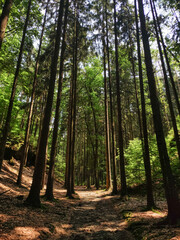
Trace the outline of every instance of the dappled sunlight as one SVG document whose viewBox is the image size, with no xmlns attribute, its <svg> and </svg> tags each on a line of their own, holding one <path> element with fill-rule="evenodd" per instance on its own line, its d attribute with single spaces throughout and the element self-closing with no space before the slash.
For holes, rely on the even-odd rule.
<svg viewBox="0 0 180 240">
<path fill-rule="evenodd" d="M 95 210 L 97 208 L 94 206 L 89 205 L 85 205 L 81 207 L 81 210 L 87 211 L 88 210 Z M 77 210 L 78 210 L 78 209 L 77 208 Z"/>
<path fill-rule="evenodd" d="M 6 214 L 0 214 L 0 222 L 1 224 L 6 222 L 12 219 L 13 217 Z"/>
<path fill-rule="evenodd" d="M 14 161 L 14 166 L 11 165 L 6 161 L 3 162 L 3 167 L 2 174 L 0 174 L 0 179 L 7 185 L 8 183 L 12 183 L 9 181 L 11 181 L 16 185 L 13 188 L 19 189 L 18 185 L 17 187 L 16 184 L 17 178 L 19 170 L 20 163 L 18 161 Z M 22 177 L 22 187 L 29 189 L 32 181 L 33 169 L 33 167 L 24 167 L 24 173 Z"/>
<path fill-rule="evenodd" d="M 60 189 L 55 189 L 54 194 L 60 194 L 58 193 L 66 195 L 67 190 L 65 189 L 64 189 L 58 188 Z"/>
<path fill-rule="evenodd" d="M 103 221 L 98 223 L 100 224 L 94 224 L 82 227 L 79 228 L 80 231 L 89 231 L 87 232 L 91 231 L 95 232 L 100 231 L 111 231 L 111 232 L 119 230 L 124 230 L 128 225 L 129 224 L 125 221 L 119 221 L 115 220 L 117 221 Z"/>
<path fill-rule="evenodd" d="M 167 214 L 167 212 L 158 212 L 149 211 L 145 212 L 137 212 L 132 214 L 132 218 L 133 217 L 137 219 L 142 219 L 146 220 L 153 219 L 160 219 L 166 216 Z"/>
<path fill-rule="evenodd" d="M 21 240 L 30 239 L 28 240 L 33 239 L 31 240 L 36 239 L 40 236 L 40 233 L 38 231 L 31 227 L 16 227 L 14 230 L 15 236 L 17 236 L 17 239 Z"/>
<path fill-rule="evenodd" d="M 15 188 L 9 187 L 8 187 L 2 183 L 0 183 L 0 190 L 2 193 L 6 191 L 7 191 L 7 193 L 8 195 L 11 191 L 11 195 L 12 194 L 16 196 L 19 195 L 19 190 Z"/>
<path fill-rule="evenodd" d="M 0 178 L 0 192 L 3 193 L 0 198 L 0 240 L 59 240 L 74 239 L 74 237 L 79 240 L 83 235 L 82 239 L 112 239 L 135 240 L 128 228 L 131 224 L 140 222 L 141 226 L 137 225 L 137 229 L 141 229 L 141 231 L 146 231 L 146 225 L 149 230 L 151 225 L 161 220 L 167 213 L 167 209 L 165 201 L 157 202 L 157 205 L 161 205 L 161 210 L 157 211 L 141 211 L 146 205 L 146 198 L 133 197 L 128 200 L 121 200 L 119 196 L 112 196 L 110 191 L 101 190 L 97 190 L 93 187 L 91 190 L 87 190 L 86 187 L 76 187 L 74 195 L 75 199 L 67 199 L 66 194 L 67 190 L 63 188 L 63 184 L 58 182 L 54 183 L 54 201 L 48 201 L 41 197 L 42 207 L 37 209 L 26 207 L 23 204 L 29 189 L 31 182 L 31 177 L 33 173 L 33 169 L 27 168 L 24 169 L 25 181 L 26 187 L 19 188 L 15 183 L 17 176 L 15 172 L 16 170 L 11 172 L 14 166 L 7 166 Z M 163 229 L 158 230 L 162 235 L 179 236 L 178 229 L 168 229 L 168 232 Z M 157 238 L 157 228 L 154 228 L 152 232 L 153 239 L 164 240 L 163 238 Z M 19 163 L 15 162 L 15 168 L 17 169 Z M 41 192 L 41 196 L 45 194 L 45 189 Z M 172 240 L 177 240 L 175 239 L 168 238 Z"/>
</svg>

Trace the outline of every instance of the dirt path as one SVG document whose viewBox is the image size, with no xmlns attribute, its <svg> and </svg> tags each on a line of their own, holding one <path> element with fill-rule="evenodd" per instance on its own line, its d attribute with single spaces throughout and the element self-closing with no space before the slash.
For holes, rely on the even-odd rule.
<svg viewBox="0 0 180 240">
<path fill-rule="evenodd" d="M 83 187 L 76 187 L 76 192 L 75 199 L 70 199 L 66 198 L 66 190 L 62 188 L 62 183 L 55 182 L 54 191 L 55 201 L 49 202 L 42 198 L 42 208 L 35 208 L 24 206 L 23 202 L 28 195 L 32 179 L 33 168 L 24 168 L 23 187 L 19 188 L 16 184 L 17 175 L 20 164 L 17 161 L 13 167 L 4 161 L 3 170 L 0 174 L 0 240 L 108 240 L 134 240 L 150 240 L 180 240 L 180 225 L 174 226 L 165 226 L 161 228 L 155 225 L 167 214 L 167 208 L 164 200 L 158 201 L 157 205 L 162 209 L 158 212 L 150 211 L 142 211 L 146 205 L 146 198 L 142 196 L 132 196 L 126 201 L 119 200 L 119 196 L 111 196 L 108 192 L 101 190 L 93 190 L 88 191 Z M 42 190 L 42 196 L 45 194 Z"/>
<path fill-rule="evenodd" d="M 5 193 L 0 196 L 0 240 L 56 240 L 65 239 L 73 240 L 91 239 L 95 240 L 108 239 L 116 239 L 129 240 L 133 239 L 132 235 L 124 229 L 126 228 L 128 223 L 116 211 L 113 201 L 117 201 L 117 197 L 113 196 L 109 196 L 107 192 L 102 190 L 93 190 L 87 191 L 84 186 L 76 188 L 76 192 L 75 199 L 67 199 L 65 190 L 60 183 L 55 182 L 54 194 L 57 201 L 51 202 L 47 202 L 42 198 L 42 209 L 36 209 L 24 206 L 23 203 L 28 194 L 32 178 L 32 169 L 28 168 L 24 168 L 23 187 L 19 188 L 16 184 L 19 163 L 15 162 L 15 166 L 11 166 L 5 162 L 4 168 L 0 176 L 0 193 Z"/>
<path fill-rule="evenodd" d="M 80 200 L 75 207 L 71 215 L 70 220 L 70 225 L 66 225 L 66 230 L 67 235 L 72 235 L 67 237 L 63 236 L 59 239 L 74 239 L 81 240 L 85 239 L 100 240 L 108 239 L 109 240 L 113 239 L 124 240 L 128 239 L 129 240 L 134 239 L 131 233 L 125 230 L 127 224 L 117 212 L 113 205 L 113 201 L 116 197 L 109 196 L 109 193 L 102 190 L 98 190 L 86 191 L 83 188 L 77 191 L 76 191 L 80 198 Z"/>
</svg>

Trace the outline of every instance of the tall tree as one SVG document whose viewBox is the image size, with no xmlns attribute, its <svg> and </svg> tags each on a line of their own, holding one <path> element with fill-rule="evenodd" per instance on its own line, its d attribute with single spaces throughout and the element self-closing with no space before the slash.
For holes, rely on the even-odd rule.
<svg viewBox="0 0 180 240">
<path fill-rule="evenodd" d="M 0 17 L 0 48 L 1 50 L 3 40 L 4 38 L 7 25 L 10 11 L 11 11 L 12 6 L 13 2 L 13 0 L 6 0 L 4 5 L 2 13 Z"/>
<path fill-rule="evenodd" d="M 110 155 L 110 146 L 109 125 L 109 121 L 108 104 L 108 97 L 107 80 L 107 76 L 106 71 L 107 73 L 106 62 L 106 48 L 105 37 L 105 33 L 104 28 L 105 30 L 104 21 L 104 12 L 103 14 L 103 22 L 102 27 L 103 31 L 102 33 L 103 51 L 103 55 L 104 73 L 104 93 L 105 117 L 105 132 L 106 138 L 105 142 L 106 150 L 106 188 L 107 190 L 110 189 L 112 184 L 111 179 L 111 172 Z"/>
<path fill-rule="evenodd" d="M 116 170 L 116 149 L 115 137 L 114 124 L 113 107 L 112 89 L 111 71 L 110 61 L 109 40 L 109 29 L 108 22 L 107 5 L 108 4 L 107 0 L 106 0 L 105 11 L 106 26 L 105 24 L 106 32 L 106 38 L 107 44 L 106 42 L 107 53 L 108 71 L 108 78 L 109 88 L 110 106 L 110 114 L 111 122 L 110 120 L 111 132 L 111 136 L 112 154 L 112 166 L 113 172 L 112 170 L 113 175 L 112 180 L 113 178 L 113 190 L 112 190 L 115 195 L 117 192 L 117 187 Z"/>
<path fill-rule="evenodd" d="M 3 134 L 1 142 L 0 157 L 0 172 L 1 170 L 4 157 L 6 143 L 10 125 L 11 119 L 12 110 L 15 96 L 16 89 L 17 83 L 18 78 L 21 65 L 21 63 L 23 51 L 25 40 L 27 29 L 30 13 L 31 4 L 32 0 L 29 0 L 27 12 L 26 18 L 23 31 L 23 34 L 21 42 L 20 50 L 17 63 L 16 69 L 14 77 L 14 80 L 12 88 L 11 95 L 8 108 L 5 125 L 3 129 Z"/>
<path fill-rule="evenodd" d="M 165 64 L 162 50 L 160 42 L 160 38 L 159 36 L 158 29 L 155 17 L 155 15 L 153 7 L 152 0 L 150 0 L 151 8 L 155 29 L 156 34 L 157 42 L 158 47 L 161 61 L 164 78 L 166 91 L 166 94 L 169 106 L 171 118 L 174 132 L 175 139 L 178 152 L 179 158 L 180 160 L 180 143 L 178 131 L 176 121 L 176 119 L 173 107 L 171 95 L 170 90 L 168 78 L 166 70 L 166 68 Z"/>
<path fill-rule="evenodd" d="M 121 195 L 124 196 L 125 196 L 127 192 L 126 180 L 125 169 L 124 152 L 123 139 L 122 120 L 121 103 L 120 86 L 119 67 L 119 63 L 118 44 L 118 38 L 117 27 L 117 23 L 116 4 L 116 0 L 113 1 L 114 5 L 114 24 L 115 42 L 115 52 L 116 70 L 116 93 L 117 101 L 118 119 L 118 146 L 120 153 L 120 166 L 121 184 Z"/>
<path fill-rule="evenodd" d="M 152 6 L 154 10 L 154 12 L 157 22 L 158 31 L 160 35 L 161 40 L 164 52 L 165 57 L 168 70 L 171 83 L 173 90 L 173 91 L 175 98 L 179 114 L 180 116 L 180 103 L 178 94 L 175 84 L 174 80 L 173 75 L 170 64 L 167 52 L 167 49 L 165 44 L 164 39 L 161 28 L 159 20 L 156 9 L 155 3 L 156 2 L 152 1 Z"/>
<path fill-rule="evenodd" d="M 147 208 L 151 209 L 151 208 L 155 206 L 152 187 L 151 167 L 150 161 L 149 144 L 147 127 L 146 110 L 145 102 L 144 89 L 143 74 L 142 69 L 141 50 L 140 45 L 139 28 L 138 23 L 137 4 L 137 0 L 134 1 L 135 7 L 135 11 L 136 29 L 137 45 L 138 55 L 139 75 L 140 86 L 141 98 L 142 115 L 143 131 L 143 139 L 140 140 L 144 140 L 143 143 L 144 143 L 142 147 L 143 147 L 143 155 L 145 170 L 146 178 L 146 182 L 147 200 Z"/>
<path fill-rule="evenodd" d="M 35 169 L 34 171 L 33 180 L 29 194 L 27 200 L 26 198 L 26 203 L 33 206 L 40 206 L 40 195 L 41 185 L 43 174 L 43 172 L 45 168 L 46 153 L 46 149 L 48 138 L 50 121 L 52 109 L 53 100 L 56 75 L 58 60 L 60 45 L 61 33 L 62 21 L 64 6 L 64 0 L 61 0 L 59 9 L 58 18 L 57 29 L 56 33 L 55 46 L 52 59 L 51 66 L 51 72 L 49 82 L 48 96 L 44 113 L 44 118 L 43 120 L 41 133 L 39 147 L 37 156 Z"/>
<path fill-rule="evenodd" d="M 138 0 L 139 6 L 139 12 L 141 25 L 141 29 L 144 49 L 145 57 L 146 69 L 147 73 L 151 104 L 153 113 L 154 126 L 156 135 L 157 143 L 162 171 L 165 190 L 168 208 L 168 214 L 167 219 L 168 223 L 173 224 L 177 222 L 177 221 L 180 217 L 180 204 L 174 180 L 171 169 L 170 162 L 168 154 L 164 135 L 162 121 L 160 111 L 159 101 L 157 95 L 155 79 L 153 69 L 152 60 L 149 42 L 147 29 L 146 28 L 146 23 L 144 11 L 143 2 L 142 0 Z"/>
<path fill-rule="evenodd" d="M 21 155 L 21 160 L 18 177 L 17 182 L 17 183 L 20 187 L 22 180 L 23 166 L 26 164 L 27 160 L 28 151 L 29 147 L 29 135 L 31 123 L 33 111 L 35 97 L 35 93 L 37 82 L 37 76 L 38 72 L 40 55 L 44 32 L 45 29 L 46 19 L 48 7 L 50 0 L 48 0 L 46 7 L 45 15 L 44 18 L 43 22 L 41 35 L 40 39 L 39 48 L 36 60 L 34 76 L 33 86 L 31 96 L 31 100 L 29 112 L 27 122 L 25 136 L 23 150 L 22 157 Z"/>
<path fill-rule="evenodd" d="M 67 20 L 68 14 L 69 0 L 66 1 L 65 14 L 64 21 L 63 34 L 62 45 L 61 49 L 60 68 L 59 75 L 58 90 L 56 104 L 56 109 L 54 123 L 53 136 L 51 148 L 50 159 L 50 163 L 48 175 L 48 179 L 46 191 L 46 195 L 47 199 L 51 200 L 54 198 L 53 194 L 53 190 L 54 172 L 55 162 L 55 158 L 57 143 L 58 132 L 60 109 L 61 98 L 63 79 L 64 61 L 65 57 L 66 43 L 66 34 Z"/>
<path fill-rule="evenodd" d="M 79 25 L 78 18 L 78 4 L 76 0 L 74 3 L 74 15 L 75 19 L 74 21 L 73 40 L 73 59 L 72 72 L 71 81 L 70 100 L 69 123 L 69 149 L 67 149 L 68 153 L 68 163 L 67 182 L 67 196 L 72 199 L 72 195 L 74 192 L 74 160 L 75 152 L 74 154 L 75 146 L 75 135 L 76 115 L 76 101 L 77 81 L 78 59 L 77 60 L 78 47 L 78 23 Z"/>
</svg>

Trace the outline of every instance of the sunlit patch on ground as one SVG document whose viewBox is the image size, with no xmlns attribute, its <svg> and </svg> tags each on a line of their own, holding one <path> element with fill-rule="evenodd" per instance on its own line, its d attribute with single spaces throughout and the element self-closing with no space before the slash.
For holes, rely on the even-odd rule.
<svg viewBox="0 0 180 240">
<path fill-rule="evenodd" d="M 40 236 L 40 233 L 33 228 L 31 227 L 16 227 L 14 230 L 14 232 L 17 237 L 17 239 L 21 240 L 30 239 L 28 240 L 33 239 L 31 240 L 36 239 Z"/>
<path fill-rule="evenodd" d="M 166 216 L 167 213 L 165 212 L 158 212 L 148 211 L 146 212 L 137 212 L 132 214 L 133 217 L 137 219 L 142 219 L 146 220 L 153 219 L 160 219 Z"/>
</svg>

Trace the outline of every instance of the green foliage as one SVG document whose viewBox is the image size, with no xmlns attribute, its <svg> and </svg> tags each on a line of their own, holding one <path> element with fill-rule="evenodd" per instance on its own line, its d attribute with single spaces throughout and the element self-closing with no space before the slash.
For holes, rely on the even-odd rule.
<svg viewBox="0 0 180 240">
<path fill-rule="evenodd" d="M 145 180 L 144 168 L 143 161 L 142 144 L 140 139 L 136 138 L 135 139 L 130 141 L 129 144 L 128 148 L 125 151 L 126 166 L 126 170 L 128 178 L 127 179 L 128 185 L 138 184 Z"/>
<path fill-rule="evenodd" d="M 132 140 L 131 140 L 128 147 L 125 151 L 126 167 L 127 177 L 128 175 L 127 181 L 130 186 L 138 184 L 145 182 L 145 175 L 144 164 L 142 148 L 142 143 L 140 139 L 136 138 Z M 156 138 L 154 137 L 150 137 L 149 142 L 149 147 L 151 163 L 152 172 L 153 180 L 155 181 L 159 178 L 161 178 L 161 173 L 157 147 Z"/>
<path fill-rule="evenodd" d="M 63 153 L 59 153 L 58 155 L 57 153 L 56 160 L 55 171 L 55 175 L 57 179 L 62 181 L 63 179 L 64 181 L 65 175 L 65 169 L 66 165 L 64 157 L 65 156 L 61 154 Z"/>
<path fill-rule="evenodd" d="M 125 151 L 126 166 L 127 176 L 127 181 L 130 186 L 133 185 L 140 184 L 145 181 L 145 175 L 143 158 L 142 145 L 141 140 L 137 138 L 135 138 L 129 142 L 129 145 Z M 153 181 L 155 182 L 162 178 L 160 163 L 159 159 L 159 155 L 157 147 L 156 137 L 154 136 L 150 136 L 149 139 L 149 146 L 151 165 Z M 166 138 L 167 147 L 171 165 L 173 173 L 178 180 L 180 175 L 179 166 L 179 159 L 176 146 L 173 129 L 171 129 L 168 134 Z M 180 128 L 180 118 L 177 118 L 177 123 L 179 130 Z"/>
<path fill-rule="evenodd" d="M 180 174 L 179 163 L 180 165 L 179 160 L 176 144 L 175 140 L 174 133 L 173 129 L 171 129 L 168 134 L 166 138 L 167 145 L 168 149 L 168 153 L 170 158 L 172 169 L 175 176 L 179 178 Z M 180 135 L 180 117 L 177 117 L 177 125 L 179 132 Z"/>
</svg>

